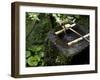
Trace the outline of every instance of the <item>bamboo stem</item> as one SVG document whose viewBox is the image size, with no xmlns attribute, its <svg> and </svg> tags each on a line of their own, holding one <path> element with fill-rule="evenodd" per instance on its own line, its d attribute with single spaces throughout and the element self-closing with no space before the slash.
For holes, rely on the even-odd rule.
<svg viewBox="0 0 100 80">
<path fill-rule="evenodd" d="M 79 38 L 74 40 L 67 43 L 68 45 L 69 46 L 80 41 L 89 36 L 89 33 Z"/>
<path fill-rule="evenodd" d="M 69 24 L 67 24 L 66 23 L 65 28 L 62 29 L 54 33 L 57 35 L 63 32 L 63 30 L 64 32 L 66 27 L 66 29 L 67 30 L 70 28 L 75 26 L 76 24 L 75 23 L 71 25 Z"/>
<path fill-rule="evenodd" d="M 90 41 L 86 38 L 82 36 L 84 35 L 82 35 L 73 29 L 71 28 L 69 28 L 71 31 L 75 33 L 81 37 L 82 37 L 88 42 Z"/>
</svg>

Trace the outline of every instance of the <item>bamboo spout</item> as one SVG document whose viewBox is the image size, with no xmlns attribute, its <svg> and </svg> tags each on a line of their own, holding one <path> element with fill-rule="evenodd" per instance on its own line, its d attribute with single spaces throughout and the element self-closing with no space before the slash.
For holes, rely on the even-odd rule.
<svg viewBox="0 0 100 80">
<path fill-rule="evenodd" d="M 85 37 L 86 39 L 89 35 L 89 33 L 79 38 L 74 40 L 67 43 L 69 47 L 70 45 L 71 47 L 71 45 L 76 43 L 84 39 Z"/>
<path fill-rule="evenodd" d="M 65 28 L 62 29 L 54 33 L 57 35 L 63 32 L 63 30 L 64 32 L 66 27 L 66 29 L 67 30 L 70 28 L 74 27 L 76 24 L 75 23 L 71 25 L 69 24 L 67 24 L 66 23 Z"/>
</svg>

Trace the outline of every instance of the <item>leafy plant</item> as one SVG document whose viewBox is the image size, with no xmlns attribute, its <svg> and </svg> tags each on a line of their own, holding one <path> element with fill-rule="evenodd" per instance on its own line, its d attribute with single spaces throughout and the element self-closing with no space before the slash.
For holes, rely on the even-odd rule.
<svg viewBox="0 0 100 80">
<path fill-rule="evenodd" d="M 36 55 L 34 56 L 32 56 L 27 59 L 27 62 L 29 66 L 37 66 L 39 61 L 40 61 L 40 57 Z"/>
<path fill-rule="evenodd" d="M 29 67 L 46 66 L 59 65 L 63 65 L 68 64 L 70 63 L 72 58 L 70 57 L 65 57 L 64 55 L 60 55 L 63 54 L 56 48 L 55 47 L 48 39 L 48 32 L 53 30 L 55 31 L 57 31 L 63 28 L 60 26 L 62 23 L 66 23 L 70 24 L 75 23 L 79 23 L 81 25 L 87 26 L 89 25 L 88 21 L 89 23 L 89 17 L 81 15 L 74 15 L 60 14 L 42 13 L 26 12 L 26 66 Z"/>
<path fill-rule="evenodd" d="M 31 56 L 31 52 L 30 51 L 26 51 L 26 58 L 30 57 Z"/>
</svg>

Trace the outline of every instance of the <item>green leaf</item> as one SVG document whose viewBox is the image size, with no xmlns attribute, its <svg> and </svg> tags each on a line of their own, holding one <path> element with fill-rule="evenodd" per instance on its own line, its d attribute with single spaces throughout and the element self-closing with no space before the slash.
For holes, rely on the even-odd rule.
<svg viewBox="0 0 100 80">
<path fill-rule="evenodd" d="M 37 66 L 39 61 L 40 61 L 40 57 L 36 55 L 34 56 L 32 56 L 27 59 L 27 62 L 29 66 Z"/>
<path fill-rule="evenodd" d="M 44 52 L 40 52 L 39 55 L 41 58 L 44 57 Z"/>
<path fill-rule="evenodd" d="M 30 51 L 26 51 L 26 57 L 27 59 L 30 55 L 31 57 L 31 52 Z"/>
<path fill-rule="evenodd" d="M 39 66 L 44 66 L 45 64 L 43 60 L 42 59 L 39 63 Z"/>
<path fill-rule="evenodd" d="M 81 17 L 79 15 L 75 15 L 75 18 L 79 19 Z"/>
<path fill-rule="evenodd" d="M 43 45 L 36 45 L 32 46 L 29 50 L 32 50 L 33 52 L 40 51 L 43 49 Z"/>
</svg>

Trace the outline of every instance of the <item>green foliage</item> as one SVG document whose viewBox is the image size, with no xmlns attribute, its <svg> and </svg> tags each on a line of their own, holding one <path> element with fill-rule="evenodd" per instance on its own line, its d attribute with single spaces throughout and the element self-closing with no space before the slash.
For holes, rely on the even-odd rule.
<svg viewBox="0 0 100 80">
<path fill-rule="evenodd" d="M 43 59 L 44 55 L 44 51 L 42 50 L 44 50 L 44 46 L 42 45 L 36 45 L 32 46 L 32 47 L 27 50 L 29 51 L 26 51 L 27 65 L 30 66 L 34 66 L 34 67 L 39 65 L 42 66 L 44 65 Z"/>
<path fill-rule="evenodd" d="M 59 52 L 56 48 L 53 48 L 53 44 L 48 40 L 48 35 L 47 37 L 48 32 L 52 30 L 57 31 L 63 28 L 61 27 L 57 27 L 61 25 L 61 23 L 65 22 L 66 23 L 71 24 L 76 22 L 82 25 L 87 26 L 89 25 L 89 18 L 86 17 L 88 16 L 78 15 L 74 15 L 58 14 L 54 14 L 44 13 L 40 13 L 26 12 L 26 66 L 29 67 L 46 66 L 58 65 L 62 65 L 69 64 L 71 60 L 71 57 L 66 57 L 63 55 L 59 55 L 63 53 Z"/>
<path fill-rule="evenodd" d="M 29 66 L 37 66 L 39 61 L 40 61 L 40 57 L 36 55 L 34 56 L 32 56 L 27 59 L 27 62 Z"/>
<path fill-rule="evenodd" d="M 38 15 L 40 15 L 38 13 L 26 12 L 26 25 L 28 25 L 32 22 L 38 20 L 39 21 Z"/>
<path fill-rule="evenodd" d="M 42 50 L 43 49 L 43 45 L 35 45 L 30 48 L 28 49 L 34 52 L 37 52 Z"/>
<path fill-rule="evenodd" d="M 26 51 L 26 58 L 30 57 L 31 56 L 31 52 L 30 51 Z"/>
</svg>

